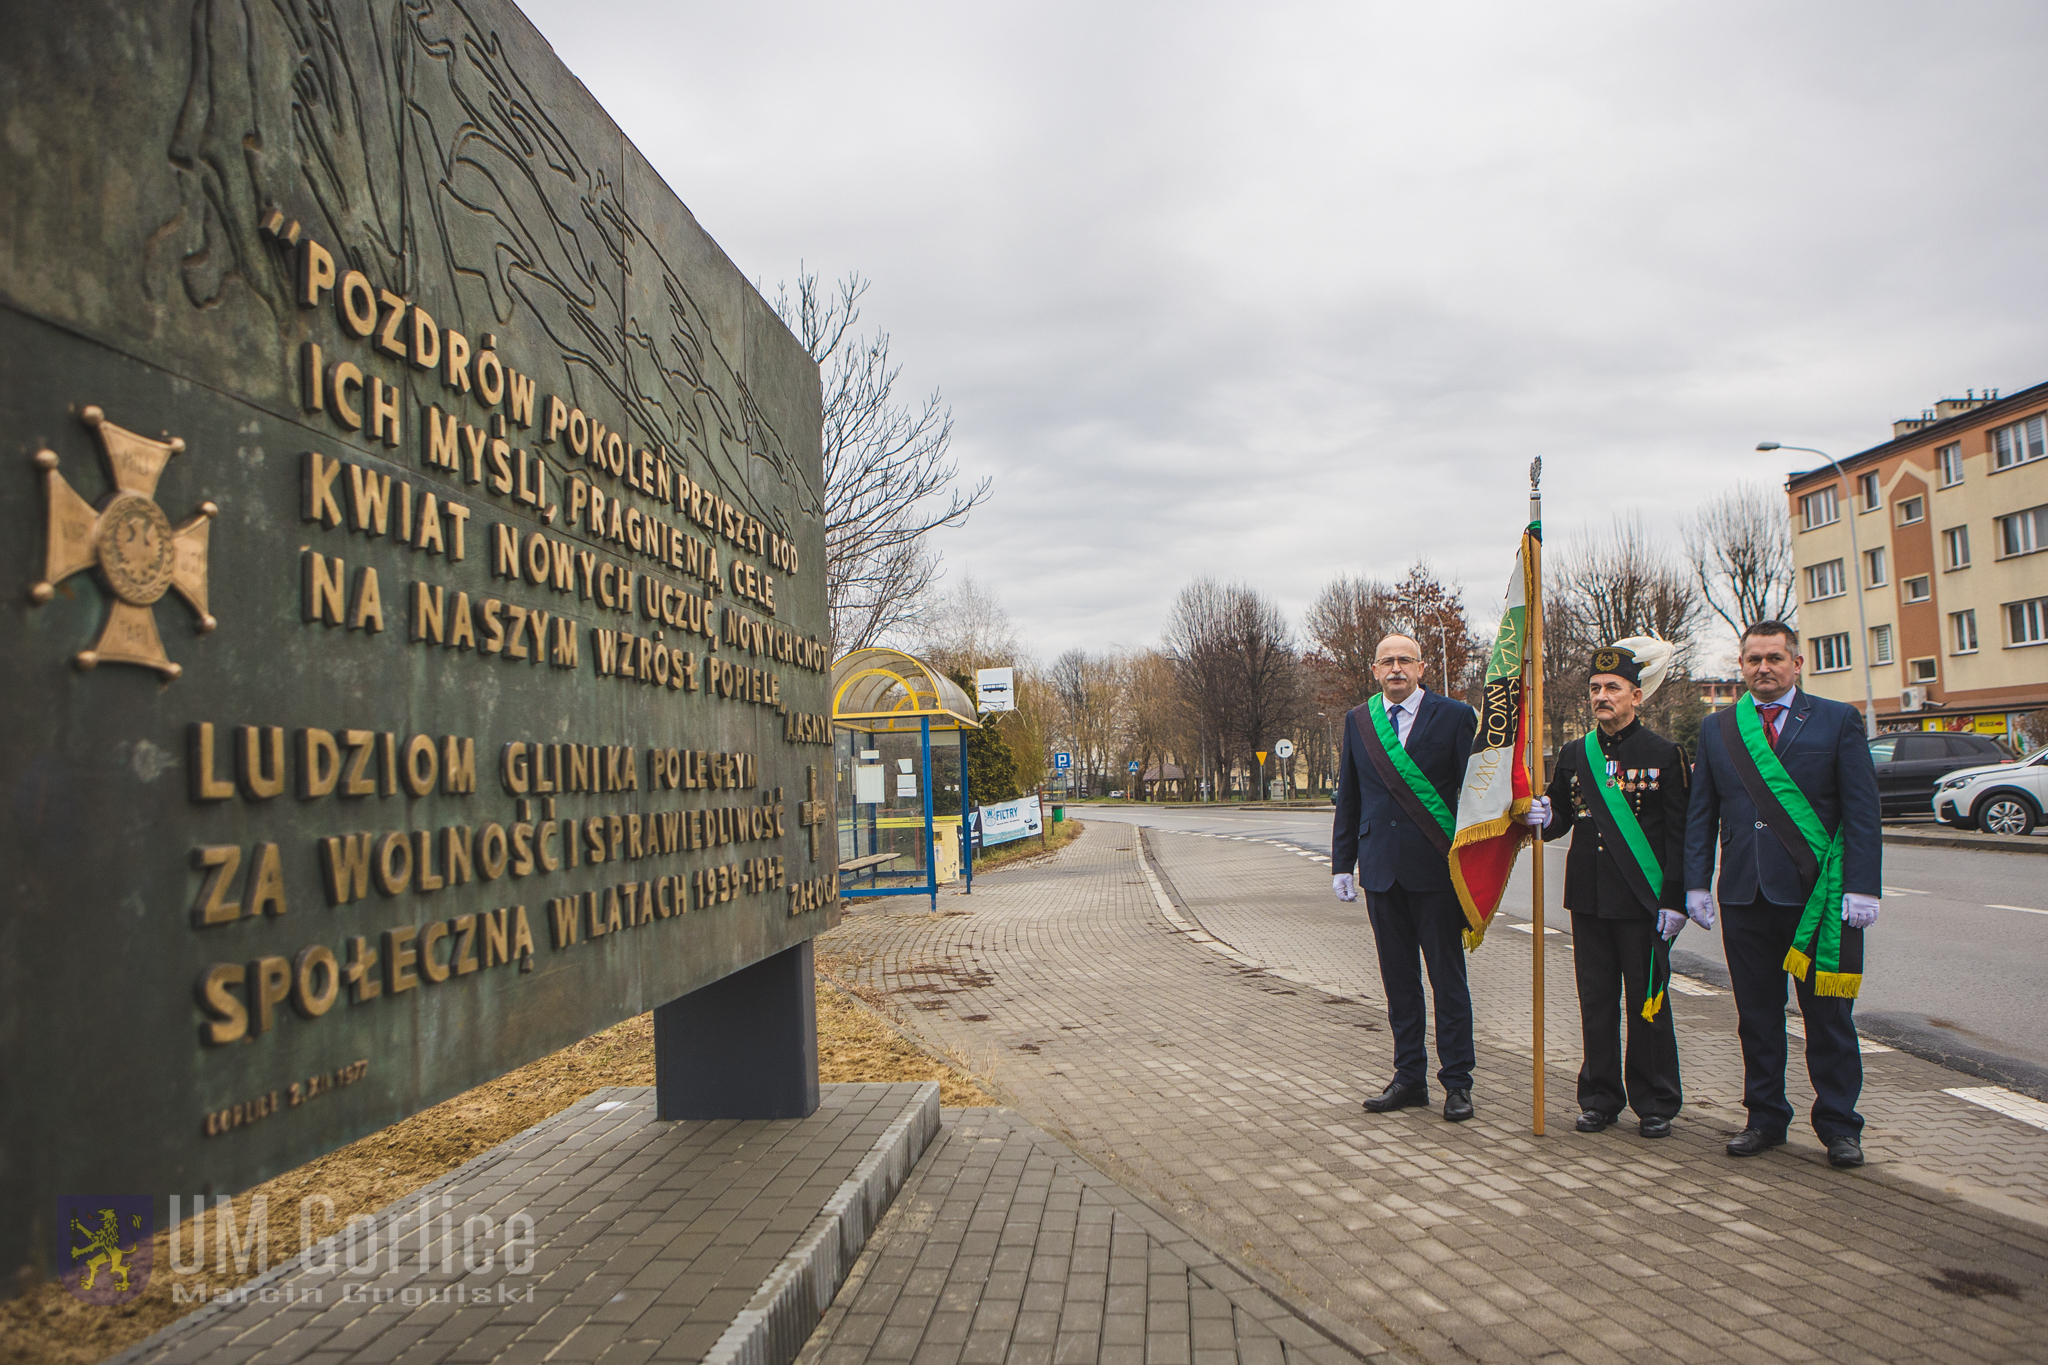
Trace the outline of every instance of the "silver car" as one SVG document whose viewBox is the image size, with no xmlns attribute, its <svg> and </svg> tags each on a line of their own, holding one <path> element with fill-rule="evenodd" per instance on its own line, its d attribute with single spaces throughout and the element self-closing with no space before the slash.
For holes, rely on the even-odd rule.
<svg viewBox="0 0 2048 1365">
<path fill-rule="evenodd" d="M 2029 835 L 2048 811 L 2048 745 L 2015 762 L 1967 768 L 1950 773 L 1941 780 L 1932 799 L 1933 812 L 1940 822 L 1958 827 L 2008 835 Z"/>
</svg>

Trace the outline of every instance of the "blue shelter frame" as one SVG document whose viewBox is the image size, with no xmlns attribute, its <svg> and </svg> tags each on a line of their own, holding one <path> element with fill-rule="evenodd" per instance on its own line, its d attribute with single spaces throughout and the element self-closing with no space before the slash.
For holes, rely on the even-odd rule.
<svg viewBox="0 0 2048 1365">
<path fill-rule="evenodd" d="M 966 733 L 979 728 L 974 703 L 959 686 L 922 660 L 901 651 L 871 647 L 849 653 L 835 662 L 832 674 L 832 718 L 835 728 L 860 734 L 918 735 L 921 751 L 920 774 L 923 822 L 923 871 L 889 872 L 872 867 L 869 887 L 840 886 L 839 894 L 847 899 L 918 895 L 928 896 L 934 913 L 937 908 L 936 818 L 933 778 L 933 734 L 956 733 L 960 768 L 960 853 L 967 894 L 971 895 L 973 878 L 972 801 Z M 858 818 L 854 825 L 855 867 L 860 863 Z M 920 878 L 921 884 L 883 884 L 886 879 Z"/>
</svg>

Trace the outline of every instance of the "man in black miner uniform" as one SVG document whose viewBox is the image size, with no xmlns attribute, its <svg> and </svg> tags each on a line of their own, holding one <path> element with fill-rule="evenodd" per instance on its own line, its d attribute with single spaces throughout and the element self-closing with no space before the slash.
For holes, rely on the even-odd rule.
<svg viewBox="0 0 2048 1365">
<path fill-rule="evenodd" d="M 1673 1011 L 1662 997 L 1669 974 L 1670 939 L 1686 924 L 1683 861 L 1689 795 L 1686 764 L 1679 746 L 1644 727 L 1636 717 L 1640 705 L 1662 682 L 1673 648 L 1663 641 L 1638 636 L 1594 652 L 1589 689 L 1597 727 L 1588 737 L 1562 746 L 1547 792 L 1523 818 L 1548 841 L 1575 832 L 1567 858 L 1564 904 L 1572 913 L 1573 951 L 1582 1019 L 1584 1060 L 1578 1082 L 1579 1132 L 1599 1132 L 1616 1121 L 1625 1103 L 1637 1116 L 1642 1137 L 1666 1137 L 1682 1103 Z M 1617 1009 L 1626 1027 L 1625 1062 L 1617 1024 Z M 1643 1017 L 1646 1001 L 1654 1007 L 1654 1020 Z"/>
</svg>

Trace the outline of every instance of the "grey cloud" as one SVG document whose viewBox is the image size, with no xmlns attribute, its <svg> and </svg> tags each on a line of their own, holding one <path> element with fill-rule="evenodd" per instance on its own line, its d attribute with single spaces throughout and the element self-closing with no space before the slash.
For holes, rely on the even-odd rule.
<svg viewBox="0 0 2048 1365">
<path fill-rule="evenodd" d="M 943 545 L 949 565 L 997 588 L 1038 653 L 1152 640 L 1174 591 L 1199 572 L 1255 582 L 1297 611 L 1334 572 L 1395 573 L 1419 555 L 1462 580 L 1477 607 L 1498 594 L 1522 517 L 1526 461 L 1546 457 L 1549 524 L 1565 533 L 1635 505 L 1667 533 L 1688 506 L 1739 479 L 1776 481 L 1787 465 L 1750 449 L 1763 436 L 1847 453 L 1885 439 L 1889 421 L 1963 386 L 2039 382 L 2047 286 L 2038 267 L 2048 14 L 2033 4 L 1515 4 L 711 6 L 548 2 L 527 11 L 744 270 L 772 287 L 798 264 L 873 276 L 869 320 L 892 330 L 912 389 L 940 386 L 957 411 L 957 447 L 969 472 L 997 474 L 996 501 Z"/>
</svg>

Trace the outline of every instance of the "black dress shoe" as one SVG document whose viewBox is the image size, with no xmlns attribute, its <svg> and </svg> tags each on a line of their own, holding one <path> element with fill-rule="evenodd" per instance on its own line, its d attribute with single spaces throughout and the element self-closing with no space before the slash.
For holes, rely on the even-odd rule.
<svg viewBox="0 0 2048 1365">
<path fill-rule="evenodd" d="M 1738 1157 L 1750 1157 L 1783 1145 L 1786 1140 L 1783 1134 L 1769 1135 L 1754 1128 L 1745 1128 L 1726 1144 L 1727 1155 Z"/>
<path fill-rule="evenodd" d="M 1639 1135 L 1645 1138 L 1656 1139 L 1669 1136 L 1672 1130 L 1671 1120 L 1667 1117 L 1651 1115 L 1642 1117 L 1639 1122 Z"/>
<path fill-rule="evenodd" d="M 1827 1150 L 1830 1165 L 1837 1168 L 1854 1168 L 1864 1165 L 1864 1156 L 1859 1143 L 1854 1137 L 1842 1136 L 1829 1141 Z"/>
<path fill-rule="evenodd" d="M 1475 1112 L 1470 1089 L 1448 1089 L 1443 1108 L 1443 1116 L 1448 1122 L 1463 1122 L 1473 1117 Z"/>
<path fill-rule="evenodd" d="M 1426 1083 L 1407 1083 L 1393 1082 L 1381 1094 L 1362 1101 L 1365 1111 L 1376 1113 L 1390 1112 L 1411 1107 L 1424 1107 L 1430 1102 Z"/>
<path fill-rule="evenodd" d="M 1575 1125 L 1577 1131 L 1584 1133 L 1597 1133 L 1609 1127 L 1615 1120 L 1615 1116 L 1603 1113 L 1595 1110 L 1587 1109 L 1577 1119 Z"/>
</svg>

